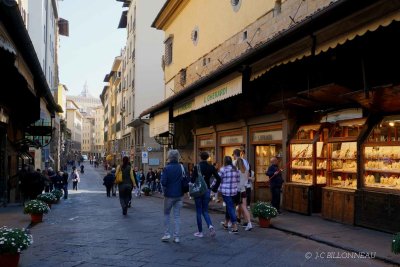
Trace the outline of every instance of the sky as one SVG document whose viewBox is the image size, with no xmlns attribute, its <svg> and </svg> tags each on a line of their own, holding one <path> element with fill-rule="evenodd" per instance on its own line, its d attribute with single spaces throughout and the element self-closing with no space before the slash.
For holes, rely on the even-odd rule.
<svg viewBox="0 0 400 267">
<path fill-rule="evenodd" d="M 59 2 L 59 17 L 63 18 L 69 21 L 69 37 L 60 36 L 59 59 L 59 69 L 60 83 L 65 84 L 69 90 L 67 95 L 76 95 L 80 94 L 86 81 L 90 93 L 97 98 L 100 95 L 104 86 L 106 85 L 103 81 L 105 75 L 110 72 L 114 58 L 119 55 L 125 43 L 126 37 L 126 29 L 118 29 L 118 25 L 122 11 L 127 8 L 122 8 L 122 3 L 115 0 L 64 0 Z"/>
</svg>

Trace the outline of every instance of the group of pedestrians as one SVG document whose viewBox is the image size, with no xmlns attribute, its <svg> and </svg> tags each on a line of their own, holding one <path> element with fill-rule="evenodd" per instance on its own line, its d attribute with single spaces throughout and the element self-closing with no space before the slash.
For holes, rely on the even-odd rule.
<svg viewBox="0 0 400 267">
<path fill-rule="evenodd" d="M 208 208 L 211 197 L 211 191 L 215 194 L 220 193 L 225 204 L 225 221 L 221 222 L 223 228 L 236 235 L 239 231 L 239 223 L 247 231 L 253 230 L 249 209 L 249 195 L 254 174 L 247 160 L 241 157 L 241 150 L 235 149 L 232 156 L 224 156 L 223 165 L 218 171 L 215 166 L 208 163 L 209 153 L 201 152 L 200 161 L 191 172 L 185 170 L 183 166 L 179 161 L 180 155 L 178 150 L 168 150 L 167 165 L 159 174 L 160 182 L 164 196 L 164 205 L 163 209 L 164 219 L 164 234 L 160 240 L 168 241 L 173 237 L 173 242 L 180 243 L 180 212 L 183 205 L 183 196 L 185 192 L 185 181 L 194 184 L 200 178 L 204 179 L 207 188 L 203 194 L 195 197 L 197 231 L 193 235 L 200 238 L 205 236 L 202 220 L 204 218 L 210 236 L 214 237 L 216 232 L 209 213 Z M 137 167 L 132 168 L 128 157 L 124 157 L 122 165 L 112 169 L 103 179 L 108 198 L 113 192 L 116 183 L 118 186 L 120 203 L 123 215 L 127 215 L 128 209 L 131 205 L 133 188 L 140 190 L 142 183 L 156 182 L 157 174 L 150 169 L 145 180 L 142 170 L 138 171 Z M 271 165 L 266 172 L 270 178 L 272 197 L 272 205 L 279 210 L 280 192 L 283 181 L 276 157 L 271 159 Z M 174 221 L 174 227 L 172 230 L 171 213 Z M 243 215 L 243 223 L 241 218 Z"/>
<path fill-rule="evenodd" d="M 73 186 L 73 190 L 78 190 L 78 184 L 80 181 L 80 177 L 78 171 L 74 165 L 70 174 L 68 172 L 64 167 L 62 171 L 54 171 L 52 167 L 48 167 L 47 169 L 43 170 L 38 169 L 35 171 L 32 165 L 23 165 L 23 166 L 18 175 L 19 175 L 20 186 L 22 195 L 22 199 L 23 203 L 27 200 L 37 199 L 35 198 L 43 192 L 50 192 L 56 189 L 64 191 L 64 199 L 68 199 L 68 185 L 72 180 Z"/>
<path fill-rule="evenodd" d="M 241 209 L 247 222 L 243 225 L 246 231 L 253 229 L 250 219 L 250 215 L 247 209 L 246 185 L 248 181 L 250 169 L 246 160 L 240 157 L 240 150 L 234 150 L 234 162 L 230 156 L 224 157 L 224 165 L 218 172 L 213 165 L 210 165 L 207 161 L 210 155 L 206 152 L 201 152 L 200 156 L 201 160 L 194 168 L 190 176 L 191 183 L 195 183 L 200 174 L 206 183 L 207 189 L 203 194 L 194 198 L 196 209 L 196 219 L 198 231 L 193 235 L 200 238 L 204 236 L 202 218 L 203 217 L 207 225 L 209 233 L 211 237 L 215 237 L 215 229 L 209 214 L 208 209 L 211 191 L 216 192 L 220 192 L 226 205 L 225 222 L 223 222 L 223 227 L 228 230 L 228 223 L 232 224 L 230 233 L 238 234 L 237 218 L 235 204 Z M 182 165 L 178 163 L 179 153 L 176 149 L 168 151 L 168 163 L 161 175 L 161 183 L 164 188 L 164 234 L 161 241 L 169 241 L 173 235 L 173 242 L 179 242 L 180 226 L 180 213 L 183 203 L 183 197 L 182 182 L 186 173 L 182 169 Z M 170 216 L 172 210 L 175 226 L 173 233 L 171 227 Z M 213 176 L 214 182 L 210 183 Z"/>
</svg>

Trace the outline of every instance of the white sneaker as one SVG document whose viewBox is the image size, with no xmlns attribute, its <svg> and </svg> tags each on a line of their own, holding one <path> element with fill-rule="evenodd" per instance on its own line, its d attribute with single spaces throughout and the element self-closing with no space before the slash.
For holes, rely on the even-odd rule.
<svg viewBox="0 0 400 267">
<path fill-rule="evenodd" d="M 203 233 L 201 232 L 197 232 L 193 234 L 195 235 L 194 236 L 201 238 L 204 237 Z"/>
<path fill-rule="evenodd" d="M 227 206 L 226 205 L 224 201 L 223 203 L 223 207 Z"/>
<path fill-rule="evenodd" d="M 174 237 L 174 238 L 173 242 L 176 243 L 180 243 L 180 241 L 179 237 Z"/>
<path fill-rule="evenodd" d="M 246 231 L 251 231 L 253 228 L 252 224 L 250 223 L 252 222 L 249 222 L 246 227 L 245 230 Z"/>
<path fill-rule="evenodd" d="M 161 241 L 166 242 L 168 242 L 170 240 L 171 236 L 172 235 L 166 234 L 161 238 Z"/>
<path fill-rule="evenodd" d="M 216 234 L 215 230 L 213 226 L 210 226 L 209 229 L 210 235 L 213 239 L 216 235 Z"/>
</svg>

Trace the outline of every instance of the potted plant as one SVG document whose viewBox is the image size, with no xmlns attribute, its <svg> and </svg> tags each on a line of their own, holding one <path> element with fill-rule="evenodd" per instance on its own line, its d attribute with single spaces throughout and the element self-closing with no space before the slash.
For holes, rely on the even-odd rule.
<svg viewBox="0 0 400 267">
<path fill-rule="evenodd" d="M 151 191 L 151 190 L 148 186 L 144 186 L 142 189 L 143 193 L 144 191 L 145 196 L 149 196 Z"/>
<path fill-rule="evenodd" d="M 32 200 L 28 202 L 27 202 L 24 207 L 24 213 L 29 214 L 31 215 L 31 219 L 32 223 L 35 223 L 42 222 L 43 214 L 49 212 L 49 206 L 44 202 L 40 200 Z"/>
<path fill-rule="evenodd" d="M 45 202 L 51 209 L 51 204 L 55 203 L 57 200 L 56 196 L 52 193 L 45 193 L 41 194 L 37 196 L 37 200 L 38 200 Z"/>
<path fill-rule="evenodd" d="M 27 249 L 32 243 L 32 236 L 26 233 L 24 229 L 9 228 L 5 227 L 0 227 L 0 266 L 17 267 L 19 262 L 20 254 L 21 251 Z"/>
<path fill-rule="evenodd" d="M 61 198 L 63 196 L 63 192 L 62 191 L 58 189 L 54 189 L 54 190 L 50 192 L 56 197 L 57 201 L 58 202 Z"/>
<path fill-rule="evenodd" d="M 392 252 L 395 254 L 399 254 L 400 252 L 400 231 L 399 233 L 395 234 L 393 238 L 392 247 Z"/>
<path fill-rule="evenodd" d="M 276 217 L 278 213 L 277 210 L 268 203 L 259 201 L 252 207 L 252 213 L 254 217 L 258 217 L 259 219 L 259 223 L 260 227 L 266 228 L 270 226 L 270 219 Z"/>
</svg>

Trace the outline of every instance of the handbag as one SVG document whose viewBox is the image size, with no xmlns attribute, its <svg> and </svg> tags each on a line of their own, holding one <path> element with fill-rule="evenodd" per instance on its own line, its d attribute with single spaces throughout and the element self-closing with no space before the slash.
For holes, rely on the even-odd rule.
<svg viewBox="0 0 400 267">
<path fill-rule="evenodd" d="M 189 193 L 191 197 L 195 198 L 200 197 L 206 193 L 208 189 L 207 186 L 207 185 L 201 172 L 200 166 L 198 164 L 197 166 L 197 177 L 195 183 L 190 183 L 189 186 Z"/>
<path fill-rule="evenodd" d="M 118 167 L 116 172 L 116 176 L 115 183 L 118 184 L 122 183 L 122 172 L 120 167 Z"/>
<path fill-rule="evenodd" d="M 181 185 L 182 189 L 182 193 L 184 194 L 188 192 L 189 192 L 189 180 L 187 176 L 186 175 L 184 168 L 182 164 L 179 165 L 181 165 L 182 173 Z"/>
</svg>

